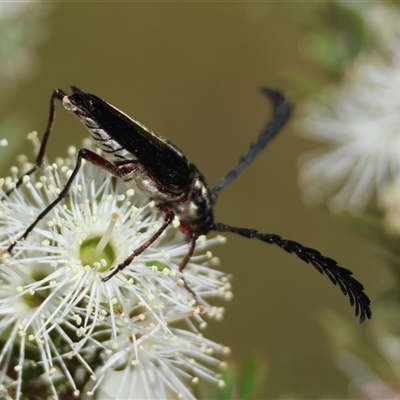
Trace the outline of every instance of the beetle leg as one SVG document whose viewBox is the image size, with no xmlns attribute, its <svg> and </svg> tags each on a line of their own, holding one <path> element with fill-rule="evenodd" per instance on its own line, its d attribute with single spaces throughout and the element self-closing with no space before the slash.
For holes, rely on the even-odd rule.
<svg viewBox="0 0 400 400">
<path fill-rule="evenodd" d="M 105 282 L 111 279 L 116 274 L 124 269 L 132 262 L 135 257 L 139 255 L 151 245 L 165 230 L 172 222 L 176 214 L 171 210 L 166 209 L 166 207 L 159 207 L 165 214 L 164 222 L 162 226 L 158 229 L 152 237 L 151 237 L 139 247 L 126 259 L 115 268 L 110 274 L 100 279 Z M 184 258 L 181 262 L 179 266 L 180 273 L 186 265 L 190 259 L 194 251 L 197 237 L 193 232 L 191 239 L 191 244 L 188 252 Z M 183 286 L 188 292 L 192 294 L 195 300 L 197 300 L 197 295 L 188 285 L 182 274 L 181 278 Z"/>
<path fill-rule="evenodd" d="M 181 273 L 186 266 L 190 259 L 193 254 L 195 248 L 198 235 L 194 233 L 194 230 L 191 236 L 191 242 L 190 247 L 187 253 L 180 263 L 179 266 L 179 270 Z M 192 294 L 195 300 L 197 301 L 197 296 L 195 292 L 188 286 L 182 274 L 181 278 L 183 282 L 183 285 L 188 292 Z"/>
<path fill-rule="evenodd" d="M 14 187 L 9 190 L 6 194 L 9 195 L 17 188 L 22 184 L 24 176 L 28 176 L 35 172 L 38 169 L 43 167 L 45 154 L 49 137 L 52 130 L 53 125 L 55 116 L 55 104 L 57 99 L 61 100 L 67 95 L 64 91 L 60 89 L 56 89 L 52 94 L 50 101 L 50 110 L 48 122 L 46 127 L 38 154 L 33 167 L 23 175 L 19 178 Z"/>
<path fill-rule="evenodd" d="M 103 282 L 105 282 L 112 278 L 115 275 L 126 267 L 132 262 L 135 257 L 139 255 L 151 245 L 165 230 L 172 222 L 175 215 L 173 211 L 169 210 L 165 215 L 164 222 L 162 226 L 145 242 L 139 247 L 133 251 L 131 255 L 116 267 L 110 274 L 103 278 L 101 278 Z"/>
<path fill-rule="evenodd" d="M 195 249 L 196 243 L 198 236 L 198 235 L 193 232 L 191 236 L 190 237 L 191 242 L 190 247 L 187 253 L 180 263 L 179 266 L 179 270 L 181 273 L 186 266 L 192 256 Z"/>
<path fill-rule="evenodd" d="M 39 214 L 35 220 L 17 240 L 8 247 L 7 251 L 11 253 L 13 249 L 17 242 L 26 239 L 30 233 L 41 220 L 62 200 L 67 196 L 72 184 L 78 173 L 82 165 L 82 160 L 84 159 L 89 162 L 105 170 L 113 175 L 117 177 L 121 177 L 121 173 L 117 167 L 107 160 L 97 154 L 86 148 L 81 148 L 78 153 L 76 165 L 70 177 L 65 185 L 63 189 L 55 200 L 50 204 Z M 51 124 L 48 125 L 51 127 Z"/>
</svg>

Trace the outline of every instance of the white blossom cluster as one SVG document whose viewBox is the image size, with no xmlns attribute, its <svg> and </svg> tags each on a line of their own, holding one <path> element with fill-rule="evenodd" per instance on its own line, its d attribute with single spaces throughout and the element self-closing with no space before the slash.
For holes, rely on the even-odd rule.
<svg viewBox="0 0 400 400">
<path fill-rule="evenodd" d="M 34 220 L 58 195 L 70 176 L 76 160 L 76 150 L 71 148 L 68 159 L 61 159 L 24 179 L 22 185 L 10 192 L 17 179 L 32 167 L 24 157 L 20 157 L 20 166 L 12 168 L 12 176 L 0 179 L 0 398 L 23 399 L 26 393 L 34 391 L 39 398 L 94 398 L 98 399 L 145 398 L 149 399 L 178 398 L 190 399 L 196 397 L 196 384 L 205 382 L 223 385 L 218 368 L 222 365 L 220 358 L 228 349 L 203 337 L 198 330 L 206 326 L 205 316 L 220 319 L 224 310 L 209 303 L 210 298 L 230 299 L 231 295 L 228 277 L 214 268 L 219 260 L 207 249 L 225 240 L 218 236 L 212 239 L 201 237 L 197 240 L 196 252 L 181 274 L 178 265 L 189 249 L 188 239 L 179 229 L 178 218 L 146 251 L 134 258 L 133 262 L 105 283 L 101 280 L 153 234 L 164 221 L 164 216 L 148 198 L 143 198 L 101 169 L 85 163 L 75 180 L 67 198 L 59 203 L 35 228 L 25 240 L 17 240 Z M 7 250 L 14 241 L 15 245 L 10 255 Z"/>
<path fill-rule="evenodd" d="M 399 10 L 379 2 L 365 4 L 347 4 L 357 9 L 365 23 L 366 36 L 374 39 L 375 45 L 361 52 L 344 72 L 344 76 L 339 85 L 327 87 L 316 100 L 308 101 L 302 114 L 307 115 L 303 121 L 302 135 L 326 145 L 303 157 L 300 175 L 300 183 L 303 187 L 306 200 L 317 203 L 330 195 L 330 206 L 336 211 L 349 211 L 355 213 L 363 211 L 372 199 L 376 199 L 377 206 L 381 209 L 385 209 L 387 203 L 399 202 L 400 196 L 393 200 L 392 196 L 400 191 L 390 186 L 400 187 L 400 27 L 399 23 L 400 15 Z"/>
</svg>

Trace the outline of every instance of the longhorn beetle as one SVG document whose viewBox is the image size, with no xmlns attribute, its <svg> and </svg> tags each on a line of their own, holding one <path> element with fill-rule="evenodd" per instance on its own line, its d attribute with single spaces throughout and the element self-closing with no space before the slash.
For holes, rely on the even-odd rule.
<svg viewBox="0 0 400 400">
<path fill-rule="evenodd" d="M 302 245 L 294 241 L 284 239 L 276 234 L 261 233 L 254 229 L 235 227 L 214 221 L 213 208 L 216 203 L 219 191 L 237 177 L 242 171 L 282 128 L 290 117 L 292 107 L 280 91 L 264 86 L 261 91 L 269 98 L 273 106 L 273 118 L 262 130 L 245 155 L 241 157 L 238 164 L 211 190 L 204 177 L 196 167 L 188 161 L 182 152 L 170 142 L 98 97 L 72 86 L 72 96 L 59 89 L 54 90 L 50 100 L 50 114 L 40 149 L 33 168 L 27 172 L 28 176 L 43 167 L 45 152 L 54 121 L 56 99 L 63 103 L 64 108 L 73 113 L 85 124 L 91 136 L 104 153 L 104 157 L 86 148 L 79 149 L 76 165 L 70 177 L 57 198 L 38 215 L 36 219 L 17 240 L 24 240 L 40 221 L 62 200 L 67 196 L 73 182 L 82 164 L 83 159 L 107 171 L 115 177 L 123 179 L 127 186 L 132 187 L 150 197 L 164 214 L 164 223 L 153 235 L 139 247 L 133 250 L 131 255 L 102 280 L 107 281 L 130 264 L 134 258 L 147 249 L 170 225 L 175 215 L 181 220 L 180 230 L 187 235 L 190 241 L 189 250 L 178 267 L 181 273 L 193 254 L 198 237 L 211 231 L 230 232 L 252 239 L 257 239 L 269 244 L 275 244 L 290 253 L 294 253 L 303 261 L 310 264 L 321 273 L 325 273 L 334 284 L 339 286 L 344 295 L 348 295 L 351 306 L 355 305 L 355 313 L 361 323 L 367 318 L 371 318 L 370 300 L 364 292 L 364 286 L 353 277 L 351 271 L 338 265 L 334 259 L 324 256 L 317 250 Z M 8 195 L 24 181 L 22 176 Z M 8 252 L 12 254 L 15 242 L 8 247 Z"/>
</svg>

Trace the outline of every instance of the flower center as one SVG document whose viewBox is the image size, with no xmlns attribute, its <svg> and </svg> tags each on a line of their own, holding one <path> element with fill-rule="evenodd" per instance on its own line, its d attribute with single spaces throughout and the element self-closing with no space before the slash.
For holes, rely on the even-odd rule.
<svg viewBox="0 0 400 400">
<path fill-rule="evenodd" d="M 48 289 L 44 289 L 36 290 L 31 289 L 31 290 L 25 293 L 22 297 L 24 303 L 27 307 L 31 309 L 35 309 L 41 305 L 44 301 L 50 294 L 50 290 Z M 46 278 L 46 274 L 41 272 L 36 271 L 38 272 L 32 274 L 32 277 L 36 283 Z"/>
<path fill-rule="evenodd" d="M 168 266 L 164 263 L 160 261 L 155 260 L 145 261 L 146 266 L 151 267 L 155 267 L 158 271 L 162 271 L 166 268 L 168 268 Z"/>
<path fill-rule="evenodd" d="M 83 266 L 88 265 L 96 269 L 100 274 L 110 269 L 116 258 L 114 248 L 110 241 L 115 224 L 118 217 L 117 213 L 113 213 L 108 227 L 103 236 L 95 236 L 82 242 L 80 249 L 80 258 Z"/>
</svg>

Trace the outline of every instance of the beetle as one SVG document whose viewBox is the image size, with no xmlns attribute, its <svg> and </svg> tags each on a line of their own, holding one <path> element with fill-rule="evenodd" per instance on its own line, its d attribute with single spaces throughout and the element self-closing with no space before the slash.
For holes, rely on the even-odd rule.
<svg viewBox="0 0 400 400">
<path fill-rule="evenodd" d="M 312 265 L 318 271 L 325 275 L 347 295 L 361 324 L 366 318 L 371 318 L 370 300 L 364 291 L 363 285 L 352 276 L 352 271 L 341 266 L 333 259 L 322 255 L 318 250 L 304 246 L 295 241 L 281 238 L 278 234 L 261 233 L 254 229 L 231 226 L 214 220 L 213 208 L 217 201 L 218 193 L 239 175 L 242 171 L 285 125 L 289 118 L 292 110 L 291 104 L 280 91 L 269 87 L 262 87 L 262 93 L 271 101 L 273 108 L 273 117 L 261 131 L 246 153 L 237 164 L 214 188 L 210 189 L 204 177 L 194 164 L 190 163 L 182 152 L 170 142 L 113 106 L 95 95 L 71 86 L 73 94 L 69 95 L 61 89 L 56 89 L 52 94 L 50 101 L 50 112 L 48 122 L 34 166 L 24 175 L 30 175 L 43 166 L 46 148 L 54 122 L 56 100 L 61 101 L 65 109 L 76 115 L 86 126 L 95 143 L 102 149 L 104 157 L 86 148 L 79 149 L 76 165 L 70 177 L 58 197 L 39 214 L 35 220 L 17 240 L 7 248 L 10 255 L 16 243 L 26 238 L 39 222 L 61 201 L 67 196 L 73 182 L 84 160 L 107 171 L 114 176 L 124 180 L 126 185 L 150 197 L 164 214 L 164 221 L 157 231 L 102 280 L 107 281 L 130 264 L 134 258 L 144 251 L 168 228 L 176 214 L 180 221 L 180 230 L 185 233 L 190 241 L 189 250 L 180 263 L 179 269 L 182 273 L 193 253 L 199 236 L 213 231 L 234 233 L 249 238 L 276 245 L 288 252 L 296 255 L 303 261 Z M 23 183 L 22 176 L 8 194 Z M 185 284 L 186 288 L 194 294 Z"/>
</svg>

